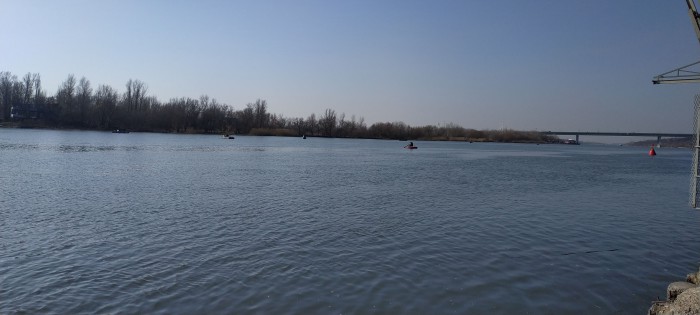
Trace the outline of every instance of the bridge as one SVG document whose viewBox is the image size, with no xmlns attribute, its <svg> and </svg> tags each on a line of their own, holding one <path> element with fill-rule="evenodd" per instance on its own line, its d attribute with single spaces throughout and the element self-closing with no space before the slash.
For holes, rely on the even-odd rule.
<svg viewBox="0 0 700 315">
<path fill-rule="evenodd" d="M 596 132 L 574 131 L 576 132 L 568 131 L 545 131 L 541 134 L 550 135 L 568 135 L 575 136 L 576 143 L 579 143 L 579 135 L 594 136 L 619 136 L 642 137 L 657 137 L 657 145 L 659 145 L 662 137 L 669 138 L 689 138 L 693 137 L 693 134 L 687 133 L 648 133 L 630 132 L 626 133 L 620 132 Z"/>
</svg>

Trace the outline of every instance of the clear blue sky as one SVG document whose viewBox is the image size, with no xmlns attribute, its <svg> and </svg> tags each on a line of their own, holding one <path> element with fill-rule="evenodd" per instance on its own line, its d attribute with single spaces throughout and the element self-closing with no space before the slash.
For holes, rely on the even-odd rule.
<svg viewBox="0 0 700 315">
<path fill-rule="evenodd" d="M 90 80 L 94 88 L 103 83 L 123 92 L 127 79 L 139 79 L 149 86 L 148 94 L 164 101 L 174 97 L 199 97 L 202 93 L 239 109 L 259 98 L 268 101 L 270 111 L 289 117 L 306 117 L 312 113 L 320 114 L 327 108 L 364 118 L 367 122 L 402 121 L 415 126 L 451 122 L 474 129 L 567 130 L 661 132 L 692 132 L 693 96 L 700 91 L 700 84 L 651 85 L 651 77 L 700 59 L 700 45 L 696 39 L 682 0 L 502 0 L 438 0 L 256 1 L 71 1 L 0 0 L 0 69 L 21 76 L 28 72 L 41 74 L 44 89 L 51 95 L 70 73 Z"/>
</svg>

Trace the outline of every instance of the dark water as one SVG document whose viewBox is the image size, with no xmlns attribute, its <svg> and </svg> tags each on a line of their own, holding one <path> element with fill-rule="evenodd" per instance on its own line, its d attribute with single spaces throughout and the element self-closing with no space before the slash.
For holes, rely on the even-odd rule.
<svg viewBox="0 0 700 315">
<path fill-rule="evenodd" d="M 667 284 L 696 269 L 700 260 L 700 213 L 687 207 L 691 155 L 689 150 L 660 148 L 655 159 L 646 156 L 647 148 L 584 145 L 578 146 L 417 142 L 418 150 L 404 150 L 398 141 L 248 137 L 225 140 L 217 136 L 105 133 L 0 129 L 0 314 L 31 313 L 90 314 L 95 313 L 204 314 L 241 313 L 264 314 L 337 314 L 344 313 L 410 314 L 644 314 L 656 296 L 664 297 Z"/>
</svg>

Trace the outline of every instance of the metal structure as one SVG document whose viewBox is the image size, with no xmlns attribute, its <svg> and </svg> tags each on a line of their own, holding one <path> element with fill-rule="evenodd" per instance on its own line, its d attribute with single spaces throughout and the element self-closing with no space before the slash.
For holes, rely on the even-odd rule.
<svg viewBox="0 0 700 315">
<path fill-rule="evenodd" d="M 579 136 L 614 136 L 621 137 L 619 136 L 640 137 L 657 137 L 657 147 L 660 147 L 662 137 L 669 138 L 690 138 L 694 136 L 693 134 L 679 133 L 657 133 L 635 132 L 598 132 L 576 131 L 544 131 L 540 134 L 549 135 L 566 135 L 575 136 L 576 143 L 580 143 L 579 140 Z"/>
<path fill-rule="evenodd" d="M 690 189 L 690 204 L 693 208 L 698 209 L 699 202 L 698 198 L 700 195 L 700 170 L 698 169 L 698 165 L 700 145 L 700 124 L 699 120 L 700 110 L 700 95 L 695 95 L 695 110 L 694 129 L 695 135 L 693 139 L 693 157 L 691 173 L 692 172 L 691 178 Z"/>
<path fill-rule="evenodd" d="M 700 82 L 700 66 L 700 61 L 694 63 L 675 69 L 659 75 L 653 78 L 652 83 L 655 84 L 684 83 L 696 83 Z M 695 68 L 699 68 L 698 70 L 693 69 Z"/>
<path fill-rule="evenodd" d="M 700 70 L 692 70 L 695 68 L 700 68 L 700 66 L 694 67 L 700 64 L 700 61 L 694 63 L 672 70 L 654 77 L 652 81 L 655 84 L 680 83 L 689 83 L 700 82 Z M 694 0 L 685 0 L 688 7 L 688 13 L 699 43 L 700 41 L 700 15 L 697 10 L 695 5 Z"/>
<path fill-rule="evenodd" d="M 696 209 L 700 209 L 700 171 L 698 163 L 700 150 L 700 127 L 698 122 L 700 119 L 700 95 L 696 95 L 695 100 L 695 109 L 693 149 L 692 175 L 690 187 L 690 206 Z M 680 83 L 691 83 L 700 82 L 700 70 L 691 70 L 696 66 L 700 65 L 700 61 L 675 69 L 654 77 L 652 81 L 655 84 Z M 688 7 L 688 13 L 698 41 L 700 42 L 700 15 L 697 10 L 695 5 L 694 0 L 685 0 Z"/>
</svg>

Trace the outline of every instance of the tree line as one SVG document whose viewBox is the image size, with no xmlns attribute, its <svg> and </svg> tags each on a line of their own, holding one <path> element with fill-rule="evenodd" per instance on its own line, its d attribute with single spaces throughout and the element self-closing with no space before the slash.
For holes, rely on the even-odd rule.
<svg viewBox="0 0 700 315">
<path fill-rule="evenodd" d="M 71 74 L 62 82 L 54 95 L 47 95 L 41 84 L 41 76 L 37 73 L 28 73 L 20 78 L 7 71 L 0 71 L 0 105 L 3 121 L 40 127 L 103 130 L 125 129 L 135 131 L 190 133 L 246 134 L 255 135 L 343 137 L 354 138 L 485 141 L 508 142 L 558 142 L 558 138 L 538 133 L 509 130 L 477 130 L 464 128 L 455 124 L 413 127 L 401 122 L 380 122 L 367 126 L 363 117 L 347 116 L 332 109 L 327 109 L 317 116 L 314 112 L 307 117 L 289 118 L 269 112 L 267 101 L 259 99 L 238 110 L 206 95 L 197 98 L 183 97 L 161 102 L 157 97 L 148 95 L 148 87 L 143 81 L 130 79 L 126 82 L 124 91 L 120 92 L 109 85 L 99 85 L 95 88 L 86 77 L 78 79 Z M 27 118 L 26 111 L 33 111 L 35 116 Z"/>
</svg>

